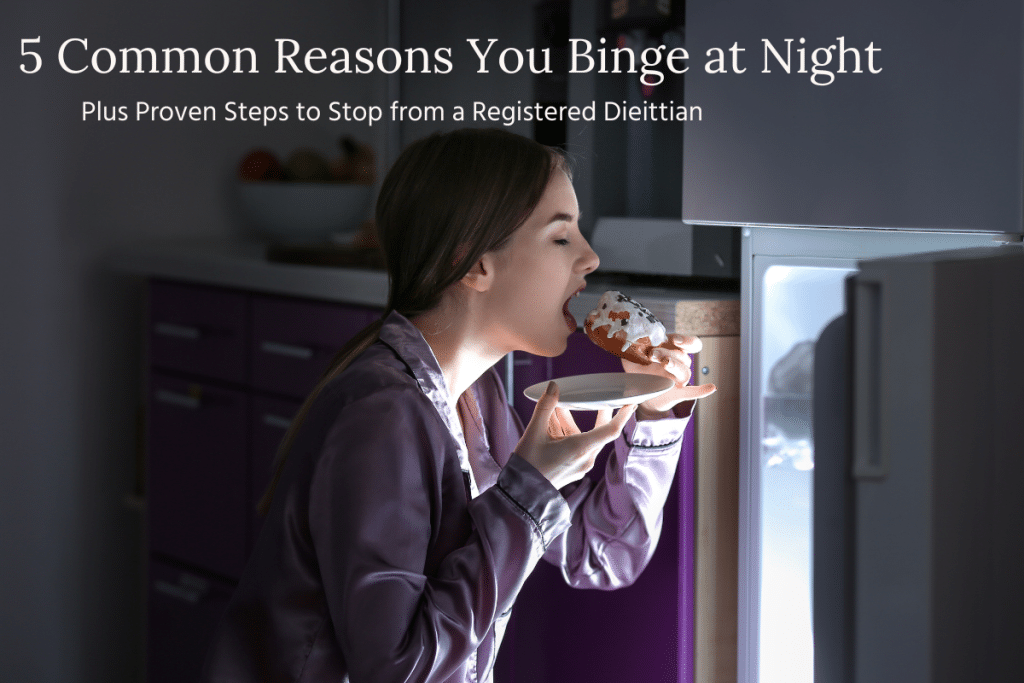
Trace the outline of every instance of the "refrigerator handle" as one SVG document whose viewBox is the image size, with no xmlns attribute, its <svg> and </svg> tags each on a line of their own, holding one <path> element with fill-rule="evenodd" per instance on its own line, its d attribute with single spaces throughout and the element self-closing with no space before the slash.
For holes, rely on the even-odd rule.
<svg viewBox="0 0 1024 683">
<path fill-rule="evenodd" d="M 859 276 L 854 278 L 853 381 L 853 477 L 858 478 L 878 479 L 887 477 L 889 471 L 888 454 L 882 443 L 882 394 L 881 390 L 882 364 L 882 282 L 868 281 Z"/>
</svg>

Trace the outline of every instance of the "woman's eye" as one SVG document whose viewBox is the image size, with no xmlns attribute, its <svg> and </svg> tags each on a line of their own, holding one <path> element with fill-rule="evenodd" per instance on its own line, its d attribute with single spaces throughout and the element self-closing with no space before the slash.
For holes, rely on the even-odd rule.
<svg viewBox="0 0 1024 683">
<path fill-rule="evenodd" d="M 562 239 L 557 239 L 556 238 L 555 243 L 561 246 L 566 246 L 570 244 L 569 240 L 564 238 Z"/>
</svg>

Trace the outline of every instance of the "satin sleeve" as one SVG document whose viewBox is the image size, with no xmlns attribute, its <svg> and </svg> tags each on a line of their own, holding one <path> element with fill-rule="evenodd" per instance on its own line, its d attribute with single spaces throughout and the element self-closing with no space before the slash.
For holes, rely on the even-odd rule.
<svg viewBox="0 0 1024 683">
<path fill-rule="evenodd" d="M 637 579 L 653 555 L 661 532 L 664 506 L 677 469 L 684 431 L 689 421 L 693 402 L 677 406 L 676 417 L 637 422 L 632 416 L 614 443 L 614 449 L 607 459 L 604 475 L 596 481 L 588 477 L 561 490 L 571 510 L 572 525 L 549 546 L 544 556 L 545 560 L 559 567 L 567 583 L 574 587 L 610 590 L 630 585 Z"/>
<path fill-rule="evenodd" d="M 345 407 L 330 429 L 312 479 L 309 509 L 310 529 L 330 617 L 353 683 L 445 680 L 469 658 L 497 618 L 511 608 L 523 582 L 552 541 L 568 528 L 570 510 L 563 497 L 530 465 L 513 454 L 495 486 L 465 503 L 470 518 L 457 538 L 443 538 L 445 508 L 464 485 L 453 438 L 440 421 L 435 409 L 421 394 L 404 390 L 380 390 Z M 442 547 L 441 557 L 431 557 Z"/>
</svg>

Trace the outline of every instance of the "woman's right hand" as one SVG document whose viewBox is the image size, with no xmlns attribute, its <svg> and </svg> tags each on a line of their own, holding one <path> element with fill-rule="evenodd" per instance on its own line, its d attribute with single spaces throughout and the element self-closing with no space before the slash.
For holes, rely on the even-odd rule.
<svg viewBox="0 0 1024 683">
<path fill-rule="evenodd" d="M 519 442 L 515 452 L 539 471 L 558 489 L 582 478 L 594 465 L 596 457 L 604 445 L 616 438 L 635 409 L 635 405 L 626 406 L 620 409 L 613 418 L 610 409 L 599 410 L 595 426 L 591 431 L 582 433 L 576 425 L 569 410 L 557 406 L 559 393 L 557 384 L 553 381 L 548 383 L 545 392 L 538 402 L 529 424 Z"/>
</svg>

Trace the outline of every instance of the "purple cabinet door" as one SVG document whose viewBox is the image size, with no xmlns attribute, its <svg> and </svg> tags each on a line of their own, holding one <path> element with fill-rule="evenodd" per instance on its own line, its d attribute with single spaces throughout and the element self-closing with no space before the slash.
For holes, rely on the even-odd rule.
<svg viewBox="0 0 1024 683">
<path fill-rule="evenodd" d="M 542 357 L 519 351 L 514 352 L 513 373 L 513 406 L 525 425 L 533 414 L 535 403 L 523 395 L 523 391 L 534 384 L 554 378 L 585 374 L 612 372 L 619 372 L 623 369 L 618 358 L 606 352 L 589 340 L 581 330 L 569 335 L 566 351 L 560 356 L 553 358 Z M 591 412 L 581 412 L 576 415 L 580 425 L 587 424 L 588 428 L 592 427 L 596 415 Z"/>
<path fill-rule="evenodd" d="M 246 506 L 248 495 L 246 425 L 248 397 L 244 393 L 198 382 L 191 382 L 154 373 L 151 380 L 149 403 L 149 477 L 148 500 L 150 547 L 152 551 L 230 578 L 239 577 L 246 558 L 248 514 Z"/>
<path fill-rule="evenodd" d="M 552 359 L 553 365 L 552 369 L 555 377 L 561 377 L 582 374 L 613 372 L 618 372 L 623 369 L 619 358 L 605 351 L 588 339 L 585 333 L 580 330 L 569 336 L 566 350 L 562 355 Z"/>
<path fill-rule="evenodd" d="M 512 393 L 514 409 L 521 419 L 524 426 L 528 424 L 534 410 L 535 402 L 523 395 L 524 390 L 534 384 L 552 379 L 552 359 L 535 355 L 520 351 L 516 351 L 512 353 L 513 371 L 513 388 Z"/>
<path fill-rule="evenodd" d="M 359 306 L 309 301 L 284 297 L 254 296 L 252 302 L 253 328 L 249 351 L 252 361 L 252 386 L 264 391 L 300 398 L 307 395 L 339 349 L 358 332 L 380 315 L 378 310 Z"/>
<path fill-rule="evenodd" d="M 241 292 L 197 285 L 155 281 L 150 286 L 149 337 L 150 362 L 156 367 L 242 384 L 246 380 L 247 296 Z"/>
<path fill-rule="evenodd" d="M 500 683 L 561 683 L 565 681 L 585 681 L 589 683 L 618 683 L 628 681 L 680 683 L 692 681 L 693 603 L 693 543 L 682 541 L 680 518 L 692 520 L 692 513 L 682 514 L 680 504 L 688 498 L 692 510 L 692 469 L 681 466 L 665 507 L 662 534 L 655 553 L 646 569 L 632 586 L 611 591 L 573 589 L 566 584 L 558 569 L 542 560 L 528 579 L 515 605 L 497 665 L 496 680 Z M 688 438 L 682 455 L 692 463 L 692 438 Z"/>
<path fill-rule="evenodd" d="M 251 397 L 250 486 L 247 508 L 250 518 L 248 554 L 251 552 L 264 520 L 256 512 L 257 506 L 268 486 L 272 477 L 277 449 L 300 405 L 298 401 L 284 400 L 258 395 Z"/>
<path fill-rule="evenodd" d="M 585 374 L 622 372 L 622 365 L 619 358 L 605 351 L 589 340 L 583 332 L 578 331 L 569 337 L 566 351 L 560 356 L 552 359 L 552 378 L 564 377 Z M 596 417 L 596 411 L 578 411 L 574 413 L 574 418 L 581 430 L 588 430 L 593 427 Z M 603 460 L 595 469 L 600 472 L 603 468 Z"/>
<path fill-rule="evenodd" d="M 153 560 L 149 564 L 148 585 L 147 677 L 148 683 L 177 683 L 197 681 L 202 667 L 213 632 L 228 604 L 234 584 L 202 574 L 180 569 L 171 564 Z"/>
<path fill-rule="evenodd" d="M 662 532 L 655 555 L 634 585 L 613 591 L 580 590 L 568 587 L 558 569 L 542 561 L 527 581 L 515 605 L 496 667 L 496 683 L 561 683 L 565 681 L 586 681 L 590 683 L 619 683 L 623 681 L 672 682 L 692 681 L 693 595 L 693 430 L 688 426 L 684 438 L 680 465 L 665 507 Z M 551 377 L 622 371 L 618 358 L 606 353 L 578 332 L 570 337 L 567 352 L 551 361 Z M 591 428 L 597 413 L 577 411 L 572 415 L 582 430 Z M 607 455 L 607 448 L 589 475 L 597 478 L 603 472 Z M 526 366 L 536 374 L 521 384 L 525 386 L 544 379 L 532 364 Z M 520 380 L 516 378 L 517 395 L 521 393 Z"/>
</svg>

